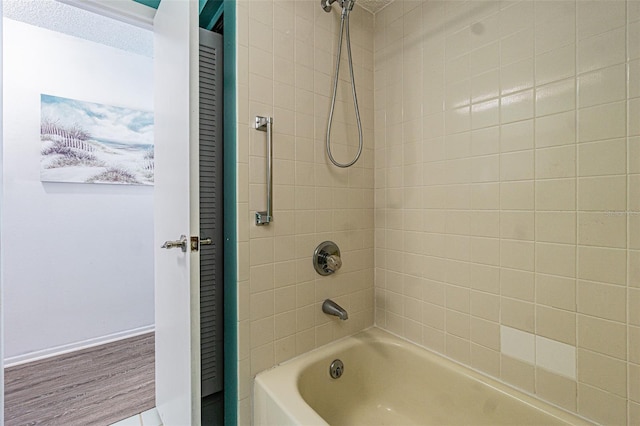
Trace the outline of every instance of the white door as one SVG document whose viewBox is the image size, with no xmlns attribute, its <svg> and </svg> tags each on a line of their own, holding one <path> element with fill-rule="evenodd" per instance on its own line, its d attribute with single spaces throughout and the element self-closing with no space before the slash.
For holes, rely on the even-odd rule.
<svg viewBox="0 0 640 426">
<path fill-rule="evenodd" d="M 200 335 L 199 300 L 199 252 L 190 250 L 189 237 L 199 235 L 198 166 L 198 56 L 199 48 L 198 1 L 162 0 L 154 19 L 155 46 L 154 86 L 155 138 L 155 187 L 154 191 L 155 251 L 156 404 L 164 426 L 181 426 L 200 425 Z M 161 248 L 164 242 L 179 240 L 182 234 L 187 237 L 186 252 L 179 248 Z"/>
</svg>

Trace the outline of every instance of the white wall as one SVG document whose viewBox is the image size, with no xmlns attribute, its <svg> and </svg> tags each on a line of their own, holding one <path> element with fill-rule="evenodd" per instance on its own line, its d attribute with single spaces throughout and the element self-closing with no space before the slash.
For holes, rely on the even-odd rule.
<svg viewBox="0 0 640 426">
<path fill-rule="evenodd" d="M 40 93 L 151 111 L 153 103 L 152 59 L 102 45 L 5 19 L 4 72 L 4 188 L 3 211 L 4 280 L 5 361 L 14 362 L 151 328 L 153 324 L 153 188 L 140 186 L 46 183 L 40 182 Z"/>
<path fill-rule="evenodd" d="M 3 213 L 2 202 L 0 202 L 0 425 L 4 425 L 4 347 L 3 340 L 4 336 L 3 317 L 3 279 L 1 271 L 3 270 L 2 261 L 2 221 Z M 0 20 L 0 99 L 3 99 L 3 33 L 2 20 Z M 0 102 L 0 168 L 3 163 L 3 107 L 2 102 Z M 2 200 L 3 188 L 3 176 L 0 172 L 0 200 Z M 3 9 L 3 5 L 0 1 L 0 16 L 2 15 Z"/>
</svg>

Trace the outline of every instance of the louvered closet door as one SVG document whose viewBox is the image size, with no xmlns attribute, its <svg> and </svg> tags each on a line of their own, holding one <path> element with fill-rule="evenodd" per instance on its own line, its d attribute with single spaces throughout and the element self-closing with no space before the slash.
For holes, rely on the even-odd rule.
<svg viewBox="0 0 640 426">
<path fill-rule="evenodd" d="M 222 111 L 223 88 L 222 79 L 222 35 L 200 29 L 200 68 L 199 72 L 200 114 L 199 124 L 200 138 L 200 238 L 212 237 L 212 245 L 201 245 L 200 261 L 201 352 L 202 397 L 223 390 L 223 246 L 222 147 Z"/>
</svg>

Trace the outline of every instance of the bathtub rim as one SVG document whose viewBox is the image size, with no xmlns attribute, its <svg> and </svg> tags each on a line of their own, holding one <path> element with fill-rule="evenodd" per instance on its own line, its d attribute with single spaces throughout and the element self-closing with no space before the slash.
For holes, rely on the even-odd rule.
<svg viewBox="0 0 640 426">
<path fill-rule="evenodd" d="M 525 404 L 545 412 L 549 415 L 572 425 L 596 425 L 592 421 L 518 388 L 498 380 L 480 371 L 474 369 L 442 354 L 425 347 L 418 345 L 396 334 L 374 325 L 351 335 L 346 336 L 278 364 L 257 374 L 253 382 L 253 394 L 255 398 L 258 385 L 270 397 L 295 424 L 329 425 L 303 398 L 298 388 L 301 373 L 311 364 L 324 358 L 330 358 L 333 353 L 345 350 L 358 344 L 364 344 L 375 341 L 393 346 L 397 346 L 430 360 L 440 367 L 449 368 L 476 381 L 480 382 L 509 397 L 515 398 Z M 279 377 L 285 373 L 289 380 L 283 380 Z"/>
</svg>

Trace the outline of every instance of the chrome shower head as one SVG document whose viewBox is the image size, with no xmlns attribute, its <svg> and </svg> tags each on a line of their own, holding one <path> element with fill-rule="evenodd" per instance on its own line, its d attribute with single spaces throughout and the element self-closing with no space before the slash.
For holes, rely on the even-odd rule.
<svg viewBox="0 0 640 426">
<path fill-rule="evenodd" d="M 337 1 L 343 9 L 350 11 L 352 10 L 355 3 L 355 0 L 321 0 L 321 5 L 322 9 L 326 12 L 330 12 L 332 9 L 332 4 Z"/>
<path fill-rule="evenodd" d="M 337 0 L 321 0 L 321 5 L 322 9 L 326 12 L 330 12 L 332 9 L 332 3 L 336 1 Z"/>
</svg>

